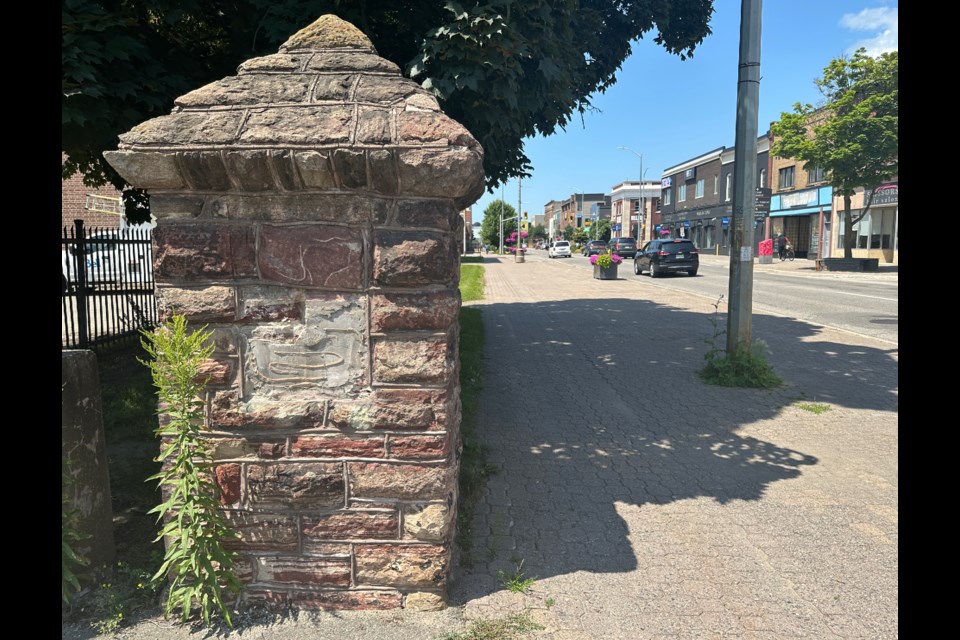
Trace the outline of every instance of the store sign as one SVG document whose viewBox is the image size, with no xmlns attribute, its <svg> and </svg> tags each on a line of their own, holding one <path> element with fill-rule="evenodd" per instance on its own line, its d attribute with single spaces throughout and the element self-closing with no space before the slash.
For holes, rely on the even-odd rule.
<svg viewBox="0 0 960 640">
<path fill-rule="evenodd" d="M 877 205 L 898 204 L 898 183 L 893 183 L 891 184 L 882 185 L 875 189 L 872 204 Z"/>
<path fill-rule="evenodd" d="M 787 209 L 791 208 L 815 206 L 818 202 L 818 189 L 813 189 L 799 192 L 782 194 L 781 199 L 782 209 Z"/>
<path fill-rule="evenodd" d="M 664 189 L 670 188 L 672 185 L 672 177 L 666 177 L 661 180 L 661 187 Z"/>
</svg>

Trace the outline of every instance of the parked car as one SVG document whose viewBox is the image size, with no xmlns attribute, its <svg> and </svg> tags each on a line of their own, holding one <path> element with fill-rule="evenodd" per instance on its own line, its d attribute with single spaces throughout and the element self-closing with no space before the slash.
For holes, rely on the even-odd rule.
<svg viewBox="0 0 960 640">
<path fill-rule="evenodd" d="M 571 247 L 569 241 L 557 241 L 552 244 L 548 250 L 548 258 L 568 257 L 572 257 Z"/>
<path fill-rule="evenodd" d="M 615 238 L 612 238 L 608 244 L 610 252 L 625 258 L 632 258 L 636 256 L 638 247 L 636 240 L 632 237 L 619 237 Z"/>
<path fill-rule="evenodd" d="M 584 256 L 588 258 L 593 255 L 598 255 L 607 252 L 607 242 L 600 240 L 591 240 L 584 245 L 581 252 Z"/>
<path fill-rule="evenodd" d="M 62 281 L 62 294 L 74 287 L 80 282 L 80 269 L 83 268 L 83 280 L 88 287 L 100 288 L 106 286 L 129 287 L 153 287 L 153 267 L 150 247 L 152 227 L 144 225 L 140 227 L 130 227 L 94 233 L 84 239 L 83 255 L 80 254 L 78 242 L 61 251 Z"/>
<path fill-rule="evenodd" d="M 634 259 L 634 274 L 641 275 L 644 271 L 648 271 L 651 277 L 658 277 L 668 273 L 685 272 L 691 276 L 697 276 L 699 264 L 699 254 L 691 240 L 682 238 L 651 240 L 637 253 Z"/>
</svg>

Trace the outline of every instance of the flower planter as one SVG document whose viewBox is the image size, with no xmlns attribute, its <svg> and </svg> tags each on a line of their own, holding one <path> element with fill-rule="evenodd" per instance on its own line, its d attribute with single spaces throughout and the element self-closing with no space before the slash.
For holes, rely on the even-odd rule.
<svg viewBox="0 0 960 640">
<path fill-rule="evenodd" d="M 598 265 L 594 265 L 594 278 L 602 280 L 614 280 L 618 279 L 618 264 L 613 265 L 605 268 Z"/>
</svg>

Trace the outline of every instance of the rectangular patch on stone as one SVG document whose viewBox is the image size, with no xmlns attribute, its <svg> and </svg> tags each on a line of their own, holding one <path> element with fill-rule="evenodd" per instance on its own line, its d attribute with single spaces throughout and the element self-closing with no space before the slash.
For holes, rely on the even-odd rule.
<svg viewBox="0 0 960 640">
<path fill-rule="evenodd" d="M 422 338 L 424 339 L 394 340 L 379 339 L 375 345 L 373 363 L 375 381 L 385 383 L 413 383 L 436 384 L 445 382 L 452 372 L 450 345 L 446 338 Z"/>
<path fill-rule="evenodd" d="M 226 514 L 231 528 L 239 534 L 239 539 L 230 540 L 225 543 L 227 547 L 245 551 L 289 552 L 298 550 L 299 542 L 299 535 L 297 518 L 293 516 L 268 515 L 254 514 L 227 510 Z"/>
<path fill-rule="evenodd" d="M 247 472 L 247 489 L 251 505 L 261 508 L 290 508 L 311 509 L 343 506 L 345 489 L 341 464 L 337 463 L 290 463 L 292 464 L 249 465 Z"/>
<path fill-rule="evenodd" d="M 340 227 L 313 225 L 277 226 L 265 225 L 261 228 L 258 250 L 258 261 L 261 277 L 265 280 L 285 284 L 309 287 L 324 287 L 332 289 L 359 289 L 362 283 L 364 247 L 362 235 L 358 230 Z"/>
<path fill-rule="evenodd" d="M 351 498 L 389 498 L 405 500 L 426 500 L 443 499 L 453 491 L 453 475 L 451 470 L 443 466 L 433 466 L 418 464 L 356 463 L 348 463 L 348 472 Z"/>
<path fill-rule="evenodd" d="M 383 436 L 372 438 L 346 438 L 334 436 L 301 436 L 291 439 L 291 456 L 303 458 L 385 458 L 385 442 Z"/>
<path fill-rule="evenodd" d="M 355 547 L 357 579 L 358 585 L 433 588 L 442 586 L 447 579 L 449 563 L 449 552 L 446 547 L 439 545 L 419 545 L 359 544 Z"/>
<path fill-rule="evenodd" d="M 367 349 L 366 333 L 367 325 L 366 301 L 363 296 L 331 294 L 315 294 L 304 301 L 304 322 L 254 327 L 250 330 L 244 367 L 247 393 L 258 395 L 258 403 L 282 404 L 294 401 L 288 394 L 297 389 L 309 390 L 310 395 L 314 397 L 325 392 L 343 392 L 364 385 L 366 379 Z"/>
<path fill-rule="evenodd" d="M 396 540 L 399 535 L 399 519 L 397 513 L 371 512 L 344 512 L 321 516 L 302 516 L 302 534 L 305 553 L 314 551 L 311 546 L 334 540 Z"/>
<path fill-rule="evenodd" d="M 348 558 L 337 559 L 333 558 L 319 558 L 315 559 L 284 557 L 256 557 L 257 571 L 256 577 L 257 582 L 276 583 L 291 583 L 303 585 L 332 586 L 348 587 L 350 583 L 350 562 Z"/>
</svg>

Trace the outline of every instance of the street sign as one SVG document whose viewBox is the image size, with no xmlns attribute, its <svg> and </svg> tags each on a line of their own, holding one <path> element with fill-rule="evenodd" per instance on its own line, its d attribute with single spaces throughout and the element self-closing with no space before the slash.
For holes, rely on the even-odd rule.
<svg viewBox="0 0 960 640">
<path fill-rule="evenodd" d="M 760 219 L 769 216 L 771 200 L 772 189 L 768 188 L 758 188 L 756 189 L 754 215 L 755 219 Z"/>
</svg>

